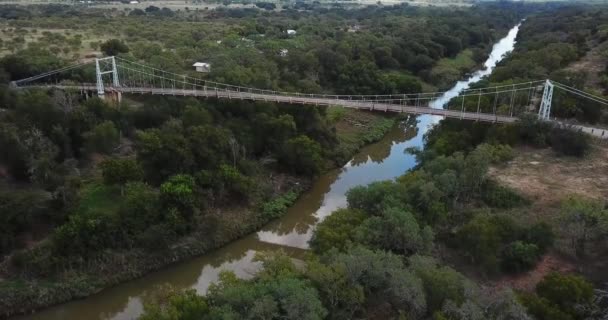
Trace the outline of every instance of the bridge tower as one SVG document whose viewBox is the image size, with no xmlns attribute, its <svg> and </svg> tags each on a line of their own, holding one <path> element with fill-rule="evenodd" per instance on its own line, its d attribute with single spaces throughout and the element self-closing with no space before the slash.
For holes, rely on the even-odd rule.
<svg viewBox="0 0 608 320">
<path fill-rule="evenodd" d="M 103 80 L 103 75 L 108 74 L 112 74 L 112 83 L 114 88 L 120 87 L 119 77 L 118 74 L 115 57 L 111 56 L 112 57 L 98 58 L 95 59 L 96 67 L 96 83 L 98 96 L 103 100 L 105 96 L 105 90 Z"/>
<path fill-rule="evenodd" d="M 551 108 L 553 93 L 554 85 L 550 80 L 546 80 L 544 87 L 544 89 L 540 107 L 539 109 L 538 116 L 540 120 L 550 120 L 550 116 Z"/>
</svg>

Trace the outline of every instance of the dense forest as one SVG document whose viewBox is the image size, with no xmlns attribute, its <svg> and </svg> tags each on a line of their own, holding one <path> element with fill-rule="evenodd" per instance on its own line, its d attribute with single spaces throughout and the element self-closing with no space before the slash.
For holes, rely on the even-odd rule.
<svg viewBox="0 0 608 320">
<path fill-rule="evenodd" d="M 582 59 L 597 59 L 601 62 L 606 60 L 604 46 L 608 38 L 608 13 L 605 9 L 594 7 L 567 6 L 558 10 L 540 13 L 527 20 L 523 25 L 517 40 L 518 44 L 515 51 L 501 63 L 487 80 L 478 84 L 481 88 L 489 83 L 509 84 L 515 82 L 549 79 L 563 83 L 579 89 L 595 93 L 601 96 L 608 93 L 608 66 L 604 63 L 587 69 L 574 67 L 573 63 Z M 562 91 L 557 90 L 554 99 L 554 107 L 552 111 L 552 116 L 562 118 L 574 118 L 583 123 L 608 123 L 608 114 L 603 106 L 597 103 L 583 99 L 579 99 Z"/>
<path fill-rule="evenodd" d="M 579 87 L 586 85 L 561 69 L 585 55 L 593 41 L 605 41 L 605 28 L 592 23 L 606 17 L 606 10 L 500 2 L 465 8 L 424 8 L 405 5 L 368 7 L 360 9 L 295 7 L 276 12 L 262 9 L 173 10 L 151 6 L 144 10 L 85 9 L 66 5 L 0 7 L 2 29 L 0 82 L 0 314 L 9 315 L 85 296 L 191 256 L 200 255 L 255 230 L 283 214 L 316 175 L 347 162 L 361 145 L 380 139 L 395 123 L 395 117 L 375 114 L 363 133 L 345 138 L 336 124 L 351 115 L 336 109 L 208 99 L 126 97 L 120 106 L 76 93 L 47 90 L 15 91 L 8 82 L 102 55 L 115 55 L 177 73 L 194 75 L 193 61 L 206 61 L 212 65 L 206 79 L 238 85 L 290 91 L 365 94 L 400 93 L 444 89 L 485 60 L 494 41 L 527 15 L 517 50 L 482 84 L 551 77 Z M 255 318 L 309 319 L 354 317 L 424 319 L 529 319 L 529 314 L 541 319 L 587 319 L 603 312 L 591 285 L 579 276 L 552 274 L 541 282 L 534 293 L 485 294 L 474 282 L 432 255 L 439 246 L 466 257 L 465 263 L 484 275 L 516 274 L 533 268 L 543 254 L 552 247 L 556 235 L 551 225 L 540 222 L 526 225 L 509 216 L 509 211 L 527 207 L 529 199 L 487 177 L 489 165 L 499 165 L 513 157 L 512 147 L 521 144 L 542 148 L 550 146 L 560 155 L 583 156 L 593 147 L 586 136 L 527 119 L 514 126 L 490 126 L 444 122 L 428 135 L 425 151 L 418 152 L 419 167 L 396 181 L 377 183 L 349 191 L 347 207 L 321 222 L 311 243 L 315 255 L 300 269 L 280 253 L 259 256 L 265 267 L 253 280 L 240 280 L 228 273 L 204 298 L 192 292 L 169 292 L 147 307 L 144 319 Z M 581 210 L 596 222 L 593 239 L 604 237 L 604 205 L 575 197 L 562 208 L 574 225 Z M 596 105 L 559 101 L 556 114 L 591 121 L 605 121 Z M 573 234 L 577 254 L 587 255 L 592 238 Z M 61 80 L 79 80 L 92 70 L 63 74 Z"/>
<path fill-rule="evenodd" d="M 419 167 L 394 181 L 386 181 L 352 189 L 348 193 L 348 207 L 335 212 L 317 226 L 310 245 L 314 252 L 301 267 L 282 252 L 258 254 L 264 268 L 252 280 L 240 280 L 231 271 L 221 275 L 220 282 L 212 286 L 206 296 L 197 295 L 193 290 L 178 292 L 168 289 L 158 293 L 146 307 L 145 320 L 172 319 L 237 319 L 248 318 L 281 319 L 431 319 L 439 320 L 512 319 L 603 319 L 608 311 L 605 291 L 595 290 L 593 285 L 582 277 L 574 274 L 548 273 L 531 292 L 482 287 L 470 278 L 491 277 L 502 274 L 519 274 L 534 268 L 541 258 L 555 243 L 558 230 L 552 225 L 542 221 L 529 223 L 529 199 L 492 179 L 488 173 L 489 166 L 499 166 L 514 157 L 512 146 L 529 145 L 540 136 L 548 135 L 550 129 L 532 118 L 517 125 L 494 127 L 485 124 L 465 125 L 456 121 L 444 121 L 427 135 L 425 151 L 418 151 Z M 608 221 L 608 212 L 602 203 L 581 197 L 570 197 L 561 205 L 561 228 L 572 229 L 572 250 L 582 257 L 602 246 L 608 232 L 600 223 Z M 460 149 L 445 150 L 441 143 L 449 136 L 465 132 L 478 140 L 460 145 Z M 475 272 L 465 275 L 446 265 L 446 260 L 463 266 L 474 266 Z M 448 249 L 453 255 L 437 257 L 443 249 Z M 579 228 L 582 218 L 589 229 Z"/>
<path fill-rule="evenodd" d="M 523 17 L 526 8 L 515 4 L 486 5 L 475 10 L 461 9 L 444 10 L 406 6 L 370 7 L 358 10 L 332 9 L 304 10 L 287 10 L 272 13 L 251 9 L 173 12 L 168 16 L 150 6 L 145 12 L 130 11 L 127 16 L 122 12 L 81 13 L 68 6 L 55 6 L 35 9 L 21 14 L 5 11 L 12 19 L 7 21 L 17 36 L 4 43 L 4 49 L 15 52 L 27 46 L 25 54 L 16 54 L 9 73 L 15 78 L 21 78 L 44 71 L 50 65 L 60 65 L 62 60 L 44 61 L 52 58 L 48 51 L 67 59 L 78 53 L 70 44 L 78 48 L 89 38 L 99 38 L 99 41 L 87 41 L 88 46 L 99 49 L 102 38 L 119 36 L 127 45 L 126 49 L 106 52 L 120 55 L 172 72 L 192 71 L 192 64 L 198 60 L 212 64 L 209 79 L 231 84 L 289 91 L 373 94 L 418 91 L 423 83 L 446 87 L 485 59 L 493 42 Z M 42 29 L 71 29 L 75 24 L 80 28 L 71 35 L 59 34 Z M 294 35 L 287 34 L 287 30 L 296 31 Z"/>
</svg>

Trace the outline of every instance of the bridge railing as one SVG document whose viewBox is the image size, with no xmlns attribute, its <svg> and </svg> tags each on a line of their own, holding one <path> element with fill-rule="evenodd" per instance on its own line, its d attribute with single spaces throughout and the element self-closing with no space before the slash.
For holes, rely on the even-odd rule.
<svg viewBox="0 0 608 320">
<path fill-rule="evenodd" d="M 121 85 L 140 87 L 177 89 L 181 87 L 184 90 L 188 89 L 208 91 L 208 90 L 227 91 L 238 93 L 243 92 L 262 95 L 302 97 L 320 99 L 349 100 L 356 100 L 369 102 L 376 101 L 395 101 L 399 103 L 410 102 L 414 104 L 435 100 L 445 94 L 445 91 L 418 93 L 376 94 L 369 95 L 312 93 L 290 92 L 233 85 L 174 73 L 117 57 L 117 65 L 122 81 Z M 543 82 L 543 80 L 514 84 L 510 84 L 481 88 L 466 89 L 462 90 L 460 96 L 493 95 L 508 92 L 530 90 Z"/>
</svg>

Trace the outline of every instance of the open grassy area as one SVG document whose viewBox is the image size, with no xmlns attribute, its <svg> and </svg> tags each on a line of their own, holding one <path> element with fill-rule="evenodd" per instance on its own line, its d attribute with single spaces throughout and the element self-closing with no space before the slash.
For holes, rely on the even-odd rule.
<svg viewBox="0 0 608 320">
<path fill-rule="evenodd" d="M 559 221 L 561 204 L 567 197 L 574 195 L 601 200 L 608 198 L 608 146 L 596 144 L 591 154 L 584 158 L 558 157 L 549 149 L 517 148 L 516 152 L 517 156 L 505 166 L 492 168 L 491 175 L 501 183 L 510 187 L 525 195 L 531 200 L 531 206 L 518 210 L 513 210 L 512 214 L 526 223 L 532 223 L 542 221 L 549 223 L 557 234 L 555 249 L 545 257 L 533 271 L 513 277 L 506 277 L 500 280 L 499 285 L 506 285 L 522 289 L 531 288 L 548 272 L 559 270 L 575 270 L 584 274 L 589 278 L 599 283 L 607 281 L 608 277 L 603 268 L 607 262 L 608 252 L 608 243 L 604 240 L 594 244 L 590 254 L 585 258 L 575 258 L 569 242 L 565 237 Z"/>
<path fill-rule="evenodd" d="M 37 45 L 49 50 L 58 56 L 69 59 L 81 59 L 93 55 L 100 55 L 99 48 L 99 44 L 109 39 L 111 36 L 104 36 L 96 35 L 89 31 L 85 30 L 42 28 L 15 27 L 7 24 L 0 24 L 0 57 L 10 54 L 33 45 Z"/>
</svg>

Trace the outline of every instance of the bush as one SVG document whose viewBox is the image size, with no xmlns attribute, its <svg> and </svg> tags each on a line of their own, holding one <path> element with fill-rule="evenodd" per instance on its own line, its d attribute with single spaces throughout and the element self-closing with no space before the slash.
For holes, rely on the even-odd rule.
<svg viewBox="0 0 608 320">
<path fill-rule="evenodd" d="M 591 304 L 593 303 L 594 291 L 592 285 L 580 276 L 560 274 L 554 272 L 547 275 L 536 287 L 536 294 L 528 293 L 520 294 L 519 299 L 531 315 L 540 320 L 577 320 L 588 319 Z"/>
<path fill-rule="evenodd" d="M 534 244 L 538 247 L 540 253 L 543 254 L 549 248 L 554 244 L 555 235 L 550 225 L 544 222 L 540 222 L 533 225 L 525 231 L 522 239 L 526 242 Z"/>
<path fill-rule="evenodd" d="M 154 225 L 150 227 L 138 236 L 137 241 L 140 246 L 150 251 L 154 251 L 163 250 L 167 249 L 171 243 L 176 237 L 175 233 L 170 226 L 162 225 Z"/>
<path fill-rule="evenodd" d="M 559 154 L 569 156 L 582 157 L 589 152 L 591 146 L 589 137 L 585 133 L 573 130 L 569 128 L 559 128 L 555 127 L 550 134 L 550 143 L 553 150 Z"/>
<path fill-rule="evenodd" d="M 491 180 L 486 180 L 486 181 L 481 189 L 481 198 L 488 206 L 498 208 L 503 208 L 505 209 L 517 207 L 527 204 L 528 200 L 524 198 L 512 189 L 508 187 L 500 185 L 495 181 Z"/>
<path fill-rule="evenodd" d="M 321 145 L 316 141 L 311 139 L 307 136 L 302 135 L 288 140 L 283 147 L 280 159 L 282 164 L 289 168 L 294 172 L 298 174 L 315 175 L 319 173 L 323 166 L 323 161 Z"/>
<path fill-rule="evenodd" d="M 117 146 L 119 142 L 120 136 L 119 132 L 111 121 L 106 121 L 94 127 L 91 131 L 84 134 L 84 137 L 86 141 L 86 149 L 90 152 L 110 153 Z"/>
<path fill-rule="evenodd" d="M 318 224 L 310 241 L 310 246 L 315 252 L 320 253 L 326 252 L 333 247 L 339 250 L 345 250 L 354 240 L 355 234 L 353 231 L 365 220 L 366 216 L 362 211 L 354 209 L 338 209 Z"/>
<path fill-rule="evenodd" d="M 548 275 L 537 285 L 536 292 L 538 296 L 545 298 L 558 306 L 563 311 L 571 315 L 576 319 L 584 319 L 585 315 L 582 306 L 589 305 L 593 302 L 594 292 L 593 285 L 580 276 L 565 274 L 561 274 L 554 272 Z"/>
<path fill-rule="evenodd" d="M 574 320 L 571 316 L 561 311 L 556 305 L 552 303 L 548 300 L 531 293 L 521 293 L 519 297 L 520 302 L 525 306 L 529 314 L 533 315 L 536 319 L 543 320 Z"/>
<path fill-rule="evenodd" d="M 292 204 L 296 201 L 298 197 L 298 193 L 294 191 L 290 191 L 265 203 L 262 208 L 262 212 L 263 216 L 270 219 L 274 219 L 279 217 L 283 215 Z"/>
<path fill-rule="evenodd" d="M 540 249 L 534 244 L 527 243 L 520 241 L 513 242 L 504 249 L 502 256 L 502 269 L 507 272 L 511 272 L 516 273 L 526 271 L 532 268 L 538 260 L 540 255 Z"/>
<path fill-rule="evenodd" d="M 119 54 L 120 53 L 125 53 L 129 52 L 129 49 L 127 45 L 123 42 L 117 39 L 110 39 L 100 45 L 100 49 L 108 56 L 114 56 Z"/>
</svg>

